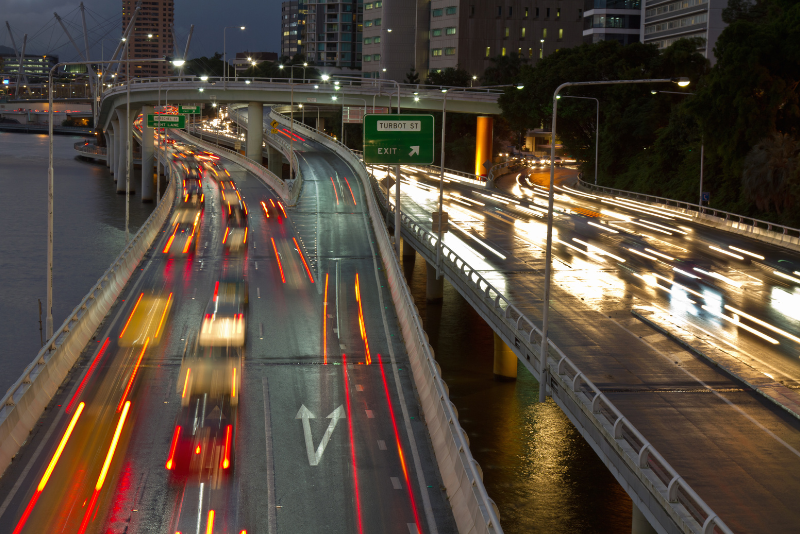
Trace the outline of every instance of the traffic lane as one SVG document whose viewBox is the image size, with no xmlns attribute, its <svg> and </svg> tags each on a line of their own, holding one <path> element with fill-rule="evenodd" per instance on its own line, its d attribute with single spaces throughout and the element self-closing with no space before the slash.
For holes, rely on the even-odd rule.
<svg viewBox="0 0 800 534">
<path fill-rule="evenodd" d="M 143 371 L 143 391 L 137 391 L 137 417 L 133 419 L 133 432 L 131 442 L 124 455 L 124 470 L 121 474 L 105 519 L 106 529 L 126 528 L 131 531 L 150 531 L 157 526 L 166 527 L 176 519 L 174 506 L 177 490 L 164 466 L 169 450 L 175 421 L 180 408 L 177 390 L 177 382 L 182 356 L 196 336 L 205 306 L 213 294 L 214 281 L 219 278 L 221 266 L 218 258 L 220 250 L 218 225 L 220 209 L 219 198 L 214 184 L 205 179 L 206 208 L 201 225 L 203 244 L 195 259 L 179 259 L 162 256 L 164 277 L 177 289 L 175 306 L 166 329 L 167 342 L 154 349 Z M 169 515 L 152 512 L 170 510 Z"/>
<path fill-rule="evenodd" d="M 776 412 L 749 392 L 724 393 L 725 398 L 747 414 L 757 418 L 758 426 L 718 397 L 693 393 L 632 395 L 609 393 L 609 398 L 645 436 L 659 436 L 654 445 L 670 464 L 724 521 L 734 532 L 796 532 L 800 514 L 792 497 L 800 489 L 797 431 L 788 437 L 786 431 L 777 435 L 781 438 L 791 437 L 786 446 L 766 434 L 759 425 L 771 428 L 791 417 L 776 413 L 770 418 L 763 417 L 765 412 Z M 796 421 L 788 423 L 796 427 Z"/>
<path fill-rule="evenodd" d="M 70 509 L 67 499 L 76 498 L 77 489 L 87 490 L 88 479 L 97 474 L 86 470 L 100 471 L 97 461 L 102 462 L 104 458 L 103 445 L 108 448 L 108 435 L 118 423 L 118 405 L 121 397 L 130 398 L 131 389 L 125 390 L 126 384 L 139 385 L 132 382 L 133 362 L 138 355 L 149 357 L 141 347 L 117 347 L 118 333 L 125 328 L 126 318 L 136 306 L 142 288 L 158 288 L 164 283 L 159 274 L 160 261 L 156 254 L 166 238 L 163 234 L 144 259 L 145 263 L 138 280 L 134 278 L 131 289 L 124 293 L 123 305 L 115 320 L 111 322 L 111 328 L 104 333 L 109 342 L 102 346 L 95 361 L 100 370 L 90 366 L 79 390 L 80 395 L 74 395 L 70 407 L 76 410 L 78 401 L 84 401 L 88 407 L 84 417 L 79 421 L 51 477 L 51 482 L 38 500 L 35 520 L 46 523 L 50 518 L 41 510 L 51 510 L 53 515 L 62 515 L 56 521 L 79 523 L 83 520 L 74 516 L 63 517 L 63 511 Z M 22 482 L 28 486 L 28 497 L 32 496 L 34 477 L 30 476 Z M 37 524 L 27 523 L 27 528 L 38 529 Z M 127 434 L 123 432 L 121 444 L 123 449 Z M 39 457 L 39 463 L 44 462 L 44 455 Z M 29 473 L 39 473 L 32 469 Z M 18 491 L 17 496 L 24 494 Z M 95 452 L 87 455 L 87 451 Z M 23 498 L 26 503 L 31 501 Z"/>
<path fill-rule="evenodd" d="M 735 324 L 731 324 L 693 305 L 680 295 L 673 295 L 664 290 L 657 291 L 654 284 L 633 278 L 629 271 L 616 271 L 617 263 L 595 256 L 591 258 L 577 247 L 580 241 L 588 242 L 584 231 L 589 227 L 578 216 L 567 217 L 561 216 L 557 220 L 554 248 L 555 258 L 564 262 L 566 266 L 589 270 L 586 274 L 587 284 L 574 284 L 573 288 L 581 297 L 590 300 L 603 307 L 608 307 L 608 303 L 598 303 L 604 299 L 613 298 L 618 299 L 622 291 L 632 291 L 649 302 L 654 301 L 689 320 L 698 315 L 705 321 L 703 326 L 716 332 L 738 345 L 740 349 L 755 354 L 765 351 L 771 355 L 764 371 L 772 374 L 777 367 L 794 381 L 799 375 L 800 369 L 796 356 L 797 350 L 796 343 L 784 337 L 777 346 L 765 346 L 763 340 L 746 331 L 739 331 Z M 478 251 L 489 258 L 491 267 L 513 273 L 531 267 L 539 269 L 543 267 L 541 255 L 529 255 L 530 249 L 515 240 L 522 230 L 516 225 L 510 230 L 507 222 L 487 217 L 481 233 L 481 224 L 473 224 L 466 237 L 477 235 L 486 238 L 491 248 L 485 250 L 479 242 L 466 240 L 473 250 Z M 728 296 L 728 303 L 757 316 L 759 310 L 744 305 L 740 300 L 747 298 L 752 301 L 754 296 L 751 286 L 737 293 L 719 282 L 712 283 L 705 281 L 694 289 L 704 291 L 707 301 L 713 304 L 714 295 Z M 626 266 L 646 272 L 653 271 L 654 265 L 663 268 L 666 264 L 644 260 L 631 254 L 627 256 Z M 601 242 L 595 241 L 602 249 L 623 255 L 618 235 Z M 598 300 L 597 294 L 597 282 L 602 280 L 610 290 L 603 291 Z M 674 272 L 664 272 L 660 275 L 666 280 L 675 279 Z M 541 238 L 540 234 L 523 233 L 527 240 Z M 616 284 L 608 278 L 615 273 L 624 284 Z M 507 277 L 495 285 L 502 291 Z M 455 228 L 452 235 L 464 237 L 464 233 Z M 697 284 L 681 280 L 683 287 Z M 601 272 L 602 267 L 612 267 L 613 271 Z M 514 257 L 514 262 L 505 261 L 503 257 Z M 414 208 L 423 218 L 425 211 Z M 526 267 L 520 268 L 519 262 L 526 263 Z M 738 271 L 743 279 L 748 274 Z M 617 292 L 609 291 L 617 285 Z M 593 281 L 591 271 L 595 272 Z M 467 225 L 461 224 L 461 230 Z"/>
</svg>

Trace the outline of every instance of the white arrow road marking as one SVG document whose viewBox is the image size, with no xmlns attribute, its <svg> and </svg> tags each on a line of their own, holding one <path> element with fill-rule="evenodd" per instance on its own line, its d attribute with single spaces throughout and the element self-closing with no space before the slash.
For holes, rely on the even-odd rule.
<svg viewBox="0 0 800 534">
<path fill-rule="evenodd" d="M 331 413 L 327 417 L 331 420 L 319 445 L 314 452 L 313 440 L 311 432 L 309 419 L 316 418 L 303 404 L 301 407 L 297 414 L 296 419 L 302 419 L 305 441 L 309 463 L 312 467 L 318 465 L 321 458 L 339 419 L 346 418 L 342 404 Z"/>
<path fill-rule="evenodd" d="M 419 155 L 419 146 L 411 146 L 411 151 L 409 154 L 409 156 L 416 155 L 414 154 Z"/>
</svg>

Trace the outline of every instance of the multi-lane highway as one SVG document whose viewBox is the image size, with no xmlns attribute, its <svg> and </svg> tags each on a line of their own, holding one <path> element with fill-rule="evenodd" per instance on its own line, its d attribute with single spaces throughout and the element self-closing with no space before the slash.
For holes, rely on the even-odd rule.
<svg viewBox="0 0 800 534">
<path fill-rule="evenodd" d="M 454 532 L 454 522 L 415 396 L 405 352 L 366 211 L 362 185 L 339 158 L 313 143 L 297 142 L 305 183 L 299 204 L 291 210 L 253 174 L 187 144 L 171 153 L 183 168 L 177 208 L 29 440 L 0 481 L 0 532 L 232 532 Z M 202 189 L 192 193 L 192 177 L 200 174 Z M 248 222 L 241 227 L 239 208 Z"/>
<path fill-rule="evenodd" d="M 590 194 L 574 187 L 565 171 L 556 191 L 553 291 L 550 326 L 552 339 L 611 400 L 727 524 L 736 532 L 792 532 L 800 520 L 800 515 L 787 496 L 800 489 L 800 422 L 796 417 L 708 361 L 684 348 L 630 314 L 633 309 L 649 316 L 690 340 L 702 340 L 721 364 L 737 371 L 766 394 L 793 406 L 800 381 L 800 255 L 786 249 L 699 224 L 685 215 L 624 199 Z M 548 172 L 520 171 L 501 178 L 495 190 L 470 187 L 453 176 L 445 185 L 445 207 L 452 223 L 444 242 L 509 298 L 519 310 L 540 325 L 547 194 Z M 438 179 L 410 166 L 401 168 L 401 209 L 428 228 L 438 200 Z M 382 180 L 388 169 L 377 167 L 374 174 Z"/>
</svg>

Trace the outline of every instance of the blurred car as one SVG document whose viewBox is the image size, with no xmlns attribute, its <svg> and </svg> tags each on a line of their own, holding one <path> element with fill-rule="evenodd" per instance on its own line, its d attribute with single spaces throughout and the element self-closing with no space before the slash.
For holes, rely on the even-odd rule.
<svg viewBox="0 0 800 534">
<path fill-rule="evenodd" d="M 198 342 L 183 359 L 177 389 L 181 397 L 181 410 L 177 419 L 165 468 L 179 475 L 197 475 L 214 480 L 231 472 L 234 464 L 237 423 L 237 409 L 241 380 L 242 348 L 236 347 L 204 346 Z"/>
<path fill-rule="evenodd" d="M 226 214 L 226 223 L 222 242 L 224 251 L 228 253 L 243 253 L 247 251 L 248 217 L 247 208 L 239 192 L 232 181 L 220 181 L 223 209 Z"/>
<path fill-rule="evenodd" d="M 187 207 L 189 206 L 202 209 L 204 208 L 204 193 L 201 179 L 194 177 L 190 177 L 183 180 L 183 195 L 181 202 L 183 207 Z"/>
<path fill-rule="evenodd" d="M 198 251 L 200 240 L 200 218 L 203 210 L 198 207 L 187 203 L 181 203 L 175 210 L 172 222 L 172 232 L 162 252 L 169 255 L 174 256 L 193 255 Z"/>
<path fill-rule="evenodd" d="M 223 280 L 216 282 L 214 294 L 205 311 L 200 330 L 198 341 L 201 346 L 229 346 L 240 347 L 244 346 L 246 337 L 246 315 L 249 303 L 247 283 L 239 278 L 231 280 Z"/>
<path fill-rule="evenodd" d="M 141 346 L 146 343 L 150 346 L 155 346 L 160 343 L 172 304 L 172 293 L 166 295 L 155 292 L 142 292 L 138 298 L 119 336 L 118 345 L 124 347 Z"/>
</svg>

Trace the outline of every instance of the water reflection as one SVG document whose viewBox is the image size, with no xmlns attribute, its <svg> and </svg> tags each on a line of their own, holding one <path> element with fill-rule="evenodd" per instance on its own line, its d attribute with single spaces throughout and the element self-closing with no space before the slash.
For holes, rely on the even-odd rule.
<svg viewBox="0 0 800 534">
<path fill-rule="evenodd" d="M 582 532 L 610 533 L 629 532 L 631 528 L 631 500 L 568 419 L 552 401 L 538 404 L 538 384 L 528 372 L 521 368 L 517 382 L 501 382 L 494 380 L 492 371 L 493 353 L 493 337 L 491 329 L 449 283 L 445 282 L 443 303 L 429 305 L 425 299 L 426 267 L 423 258 L 404 258 L 404 270 L 444 377 L 450 387 L 450 395 L 458 410 L 461 423 L 469 435 L 472 452 L 482 467 L 487 490 L 498 506 L 504 531 L 510 534 L 529 532 L 567 533 Z"/>
</svg>

